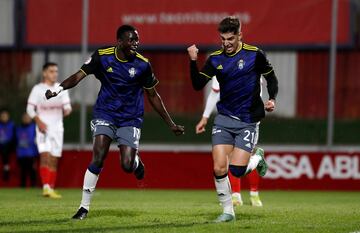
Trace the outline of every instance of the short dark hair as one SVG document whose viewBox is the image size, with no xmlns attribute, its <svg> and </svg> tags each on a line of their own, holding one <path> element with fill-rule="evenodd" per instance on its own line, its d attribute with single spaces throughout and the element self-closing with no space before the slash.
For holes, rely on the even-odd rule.
<svg viewBox="0 0 360 233">
<path fill-rule="evenodd" d="M 45 71 L 48 67 L 53 66 L 58 66 L 57 63 L 51 62 L 47 62 L 43 65 L 42 70 Z"/>
<path fill-rule="evenodd" d="M 123 39 L 125 33 L 131 31 L 131 32 L 136 31 L 136 28 L 130 25 L 124 25 L 120 26 L 117 30 L 116 38 L 119 39 Z"/>
<path fill-rule="evenodd" d="M 233 16 L 229 16 L 227 17 L 226 17 L 220 22 L 218 26 L 218 30 L 220 33 L 224 33 L 233 32 L 234 34 L 238 34 L 240 32 L 241 26 L 240 20 L 237 17 Z"/>
</svg>

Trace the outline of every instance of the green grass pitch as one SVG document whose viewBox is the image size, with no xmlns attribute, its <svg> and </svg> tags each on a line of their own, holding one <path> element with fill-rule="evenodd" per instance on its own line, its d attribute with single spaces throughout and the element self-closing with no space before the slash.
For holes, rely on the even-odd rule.
<svg viewBox="0 0 360 233">
<path fill-rule="evenodd" d="M 211 222 L 222 212 L 214 191 L 188 191 L 176 190 L 172 191 L 158 190 L 123 190 L 99 189 L 95 192 L 90 212 L 87 219 L 80 221 L 75 221 L 70 219 L 78 207 L 81 195 L 80 189 L 67 189 L 59 190 L 64 198 L 57 200 L 42 198 L 40 189 L 0 189 L 0 232 L 165 232 L 251 232 L 360 232 L 360 192 L 306 192 L 284 191 L 261 191 L 261 197 L 264 204 L 262 208 L 251 207 L 248 200 L 249 196 L 246 190 L 242 194 L 245 205 L 236 208 L 237 222 L 215 224 Z"/>
</svg>

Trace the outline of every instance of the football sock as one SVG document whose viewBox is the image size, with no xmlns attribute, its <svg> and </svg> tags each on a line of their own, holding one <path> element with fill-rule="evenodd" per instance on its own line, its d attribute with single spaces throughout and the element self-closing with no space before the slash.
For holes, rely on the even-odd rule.
<svg viewBox="0 0 360 233">
<path fill-rule="evenodd" d="M 40 168 L 40 175 L 41 181 L 44 187 L 47 186 L 45 187 L 49 186 L 49 171 L 48 167 L 42 166 Z"/>
<path fill-rule="evenodd" d="M 57 171 L 53 171 L 49 170 L 49 184 L 52 189 L 54 189 L 56 181 L 57 175 Z"/>
<path fill-rule="evenodd" d="M 223 212 L 235 216 L 234 210 L 233 207 L 231 193 L 231 189 L 229 179 L 227 174 L 226 174 L 222 176 L 216 176 L 215 174 L 215 185 L 219 201 L 223 207 Z"/>
<path fill-rule="evenodd" d="M 253 171 L 248 174 L 250 189 L 251 192 L 257 192 L 258 190 L 260 179 L 259 175 L 258 175 L 257 171 L 253 170 L 255 171 Z"/>
<path fill-rule="evenodd" d="M 89 210 L 91 199 L 92 195 L 95 190 L 96 185 L 99 177 L 99 173 L 101 172 L 101 168 L 97 168 L 95 165 L 91 164 L 88 168 L 85 173 L 83 187 L 82 198 L 80 206 L 81 207 L 86 208 L 84 209 Z"/>
<path fill-rule="evenodd" d="M 231 187 L 233 193 L 240 193 L 241 187 L 241 185 L 240 178 L 238 178 L 232 175 L 230 171 L 228 174 L 228 176 L 230 181 Z"/>
<path fill-rule="evenodd" d="M 259 162 L 262 158 L 260 155 L 255 154 L 251 156 L 250 157 L 249 162 L 247 166 L 246 174 L 247 174 L 254 170 L 254 168 L 255 170 Z"/>
</svg>

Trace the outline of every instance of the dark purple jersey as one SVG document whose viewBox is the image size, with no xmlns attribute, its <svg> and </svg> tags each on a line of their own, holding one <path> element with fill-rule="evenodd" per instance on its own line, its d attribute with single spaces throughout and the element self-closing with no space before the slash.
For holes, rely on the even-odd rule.
<svg viewBox="0 0 360 233">
<path fill-rule="evenodd" d="M 154 75 L 150 64 L 147 59 L 138 53 L 130 60 L 122 60 L 116 57 L 116 47 L 109 47 L 96 50 L 80 69 L 87 75 L 92 74 L 101 82 L 101 86 L 96 103 L 93 109 L 93 115 L 94 119 L 102 119 L 110 121 L 118 127 L 129 126 L 140 128 L 143 122 L 144 106 L 144 95 L 143 97 L 144 88 L 153 88 L 158 82 Z"/>
</svg>

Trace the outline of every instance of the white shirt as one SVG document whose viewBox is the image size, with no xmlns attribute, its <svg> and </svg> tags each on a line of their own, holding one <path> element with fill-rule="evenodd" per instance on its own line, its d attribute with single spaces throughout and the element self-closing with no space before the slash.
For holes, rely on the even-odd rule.
<svg viewBox="0 0 360 233">
<path fill-rule="evenodd" d="M 50 130 L 63 131 L 63 110 L 71 110 L 71 105 L 69 95 L 67 90 L 63 91 L 59 93 L 59 95 L 48 100 L 47 100 L 45 96 L 45 92 L 49 89 L 53 92 L 55 88 L 61 84 L 57 83 L 56 82 L 54 86 L 50 86 L 44 83 L 39 83 L 33 87 L 29 96 L 27 106 L 27 112 L 29 116 L 33 118 L 37 115 L 40 119 L 42 121 L 47 125 L 47 129 Z"/>
</svg>

